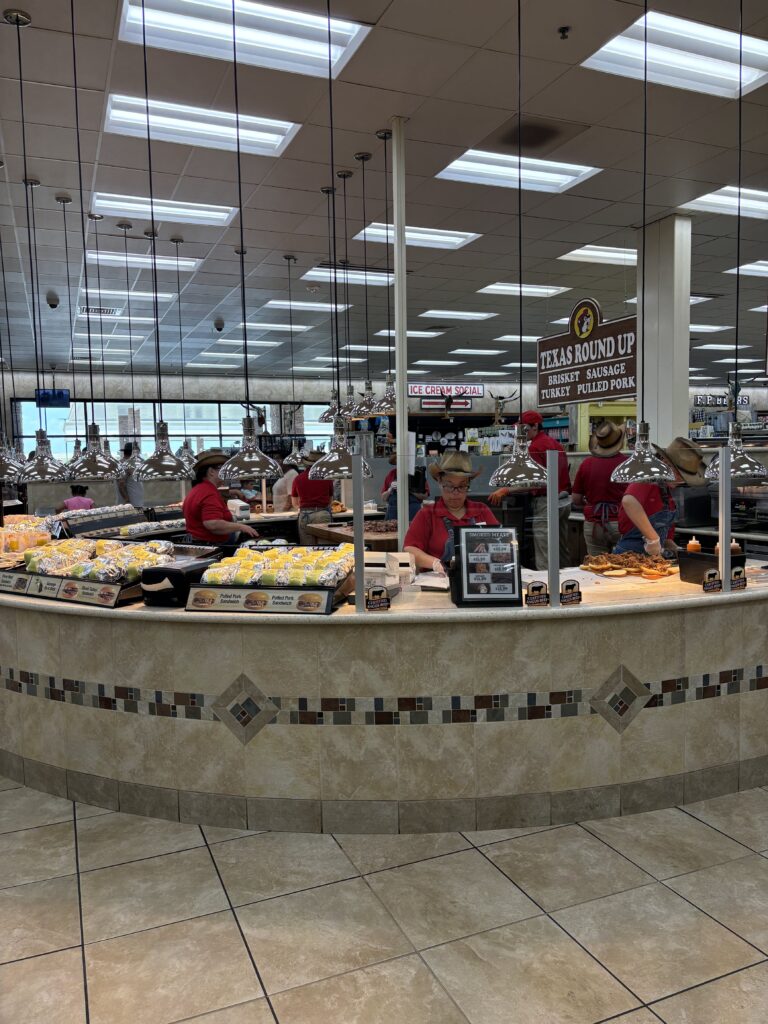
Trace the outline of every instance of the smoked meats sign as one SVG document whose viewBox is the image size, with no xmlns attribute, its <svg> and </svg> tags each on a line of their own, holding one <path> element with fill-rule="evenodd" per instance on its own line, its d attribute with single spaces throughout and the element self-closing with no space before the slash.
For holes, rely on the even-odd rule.
<svg viewBox="0 0 768 1024">
<path fill-rule="evenodd" d="M 584 299 L 575 306 L 570 317 L 568 334 L 539 339 L 537 347 L 537 363 L 538 407 L 543 408 L 568 404 L 636 397 L 637 387 L 636 316 L 603 323 L 599 305 L 593 299 Z"/>
</svg>

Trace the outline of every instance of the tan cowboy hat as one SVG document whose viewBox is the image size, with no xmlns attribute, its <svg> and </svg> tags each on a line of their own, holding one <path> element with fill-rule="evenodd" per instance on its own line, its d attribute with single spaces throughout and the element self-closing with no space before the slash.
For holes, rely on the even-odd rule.
<svg viewBox="0 0 768 1024">
<path fill-rule="evenodd" d="M 429 465 L 429 472 L 433 479 L 438 480 L 441 475 L 449 474 L 462 475 L 472 479 L 479 475 L 480 470 L 473 470 L 470 456 L 464 452 L 452 450 L 444 453 L 438 461 Z"/>
<path fill-rule="evenodd" d="M 302 454 L 301 462 L 301 466 L 306 468 L 310 467 L 321 458 L 322 458 L 325 453 L 321 451 L 312 449 L 307 451 Z"/>
<path fill-rule="evenodd" d="M 194 466 L 195 473 L 198 469 L 219 466 L 228 461 L 229 456 L 225 454 L 219 449 L 210 449 L 200 453 L 197 457 Z"/>
<path fill-rule="evenodd" d="M 598 457 L 609 457 L 619 452 L 624 445 L 625 439 L 625 429 L 609 420 L 603 420 L 595 429 L 589 440 L 589 450 L 592 455 Z"/>
<path fill-rule="evenodd" d="M 665 448 L 654 446 L 679 473 L 685 483 L 690 486 L 703 486 L 706 482 L 704 474 L 705 464 L 701 448 L 689 439 L 678 436 Z"/>
</svg>

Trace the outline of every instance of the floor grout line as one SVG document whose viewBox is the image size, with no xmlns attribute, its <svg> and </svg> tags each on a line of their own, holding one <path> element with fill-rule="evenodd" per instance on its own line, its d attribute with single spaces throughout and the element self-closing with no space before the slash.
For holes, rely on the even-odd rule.
<svg viewBox="0 0 768 1024">
<path fill-rule="evenodd" d="M 739 968 L 729 971 L 710 979 L 686 987 L 673 993 L 650 1000 L 648 1004 L 645 1004 L 649 1010 L 653 1010 L 654 1006 L 660 1004 L 665 1001 L 698 989 L 704 988 L 716 982 L 745 972 L 762 965 L 768 964 L 768 957 L 764 957 L 763 959 L 753 964 L 749 964 Z"/>
<path fill-rule="evenodd" d="M 42 958 L 43 957 L 67 951 L 79 949 L 81 944 L 77 944 L 62 947 L 28 955 L 4 961 L 0 964 L 0 968 L 15 964 Z"/>
<path fill-rule="evenodd" d="M 722 829 L 700 818 L 687 809 L 686 805 L 677 805 L 676 808 L 689 817 L 695 820 L 723 836 L 730 839 L 751 852 L 760 852 L 754 850 L 745 843 L 730 835 Z M 725 794 L 732 796 L 737 794 Z"/>
<path fill-rule="evenodd" d="M 201 835 L 228 904 L 232 916 L 249 959 L 251 963 L 259 985 L 264 995 L 275 1023 L 279 1024 L 279 1020 L 269 992 L 267 990 L 252 951 L 244 933 L 242 926 L 210 846 L 204 833 L 202 826 L 199 826 Z"/>
<path fill-rule="evenodd" d="M 78 901 L 78 911 L 80 935 L 80 945 L 84 992 L 85 1014 L 85 1024 L 90 1024 L 90 1013 L 88 979 L 85 951 L 84 922 L 79 854 L 77 811 L 77 806 L 73 801 L 72 806 L 76 878 Z"/>
</svg>

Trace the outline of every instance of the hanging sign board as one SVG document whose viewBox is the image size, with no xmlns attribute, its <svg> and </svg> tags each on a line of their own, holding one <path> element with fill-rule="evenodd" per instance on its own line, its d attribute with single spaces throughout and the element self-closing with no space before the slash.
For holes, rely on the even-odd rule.
<svg viewBox="0 0 768 1024">
<path fill-rule="evenodd" d="M 485 384 L 434 383 L 428 382 L 408 382 L 408 397 L 427 398 L 425 397 L 442 398 L 450 397 L 455 398 L 463 397 L 468 398 L 480 398 L 484 397 Z"/>
<path fill-rule="evenodd" d="M 422 397 L 420 400 L 420 408 L 424 410 L 446 409 L 446 399 L 437 397 L 433 398 L 426 398 Z M 472 409 L 472 398 L 453 398 L 451 405 L 451 411 L 463 410 L 468 411 Z"/>
<path fill-rule="evenodd" d="M 695 407 L 720 407 L 725 408 L 728 406 L 729 398 L 726 394 L 695 394 L 693 402 Z M 748 407 L 750 403 L 749 396 L 745 395 L 739 395 L 737 399 L 738 406 L 743 407 Z"/>
<path fill-rule="evenodd" d="M 593 299 L 583 299 L 572 310 L 567 334 L 540 339 L 537 344 L 537 367 L 538 407 L 543 408 L 571 404 L 635 397 L 637 389 L 636 315 L 604 323 L 599 305 Z"/>
</svg>

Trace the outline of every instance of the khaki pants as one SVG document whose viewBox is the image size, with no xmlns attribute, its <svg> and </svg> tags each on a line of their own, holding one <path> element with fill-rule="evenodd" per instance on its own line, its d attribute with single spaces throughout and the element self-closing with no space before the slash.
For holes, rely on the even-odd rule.
<svg viewBox="0 0 768 1024">
<path fill-rule="evenodd" d="M 536 496 L 531 499 L 533 522 L 533 538 L 536 569 L 541 571 L 548 568 L 547 511 L 547 501 L 546 496 Z M 560 551 L 559 568 L 570 566 L 570 558 L 568 540 L 569 518 L 572 506 L 569 500 L 565 505 L 560 506 L 558 510 L 559 522 L 559 541 Z"/>
<path fill-rule="evenodd" d="M 331 521 L 331 515 L 328 509 L 314 509 L 301 511 L 300 510 L 298 518 L 298 531 L 300 544 L 306 546 L 315 546 L 319 543 L 317 539 L 307 532 L 306 526 L 310 524 L 316 524 L 327 523 Z"/>
<path fill-rule="evenodd" d="M 585 520 L 583 531 L 588 555 L 596 555 L 610 553 L 618 541 L 620 536 L 617 522 L 608 520 L 605 524 L 589 522 Z"/>
</svg>

